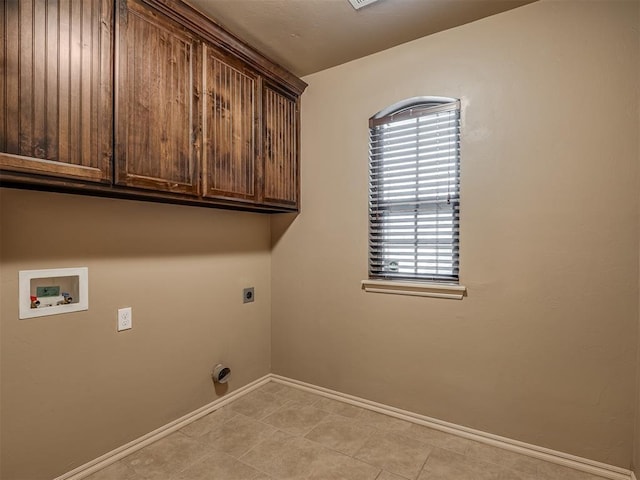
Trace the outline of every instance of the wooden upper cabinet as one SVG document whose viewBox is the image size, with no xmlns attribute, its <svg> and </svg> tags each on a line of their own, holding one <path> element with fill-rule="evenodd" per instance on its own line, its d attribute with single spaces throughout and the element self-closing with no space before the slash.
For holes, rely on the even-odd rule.
<svg viewBox="0 0 640 480">
<path fill-rule="evenodd" d="M 0 49 L 0 179 L 2 185 L 233 208 L 272 212 L 297 210 L 299 205 L 299 98 L 307 84 L 267 58 L 182 0 L 0 0 L 0 28 L 4 41 Z"/>
<path fill-rule="evenodd" d="M 264 162 L 263 185 L 263 203 L 268 204 L 294 208 L 298 208 L 299 184 L 299 150 L 298 139 L 299 135 L 298 122 L 298 99 L 294 96 L 289 96 L 265 83 L 263 91 L 263 152 Z"/>
<path fill-rule="evenodd" d="M 202 74 L 199 66 L 201 45 L 194 35 L 162 14 L 133 0 L 119 0 L 116 90 L 116 184 L 168 192 L 199 195 L 199 97 Z"/>
<path fill-rule="evenodd" d="M 213 48 L 205 46 L 203 56 L 204 76 L 203 114 L 202 118 L 203 130 L 203 196 L 208 197 L 234 198 L 253 201 L 257 199 L 257 180 L 260 174 L 260 160 L 259 142 L 257 137 L 260 105 L 258 99 L 259 91 L 258 86 L 260 81 L 258 75 L 238 61 L 223 55 Z"/>
<path fill-rule="evenodd" d="M 0 170 L 40 174 L 68 178 L 110 183 L 112 158 L 112 62 L 113 3 L 108 0 L 61 0 L 57 1 L 33 0 L 5 0 L 0 3 L 0 28 L 3 40 L 0 79 Z"/>
</svg>

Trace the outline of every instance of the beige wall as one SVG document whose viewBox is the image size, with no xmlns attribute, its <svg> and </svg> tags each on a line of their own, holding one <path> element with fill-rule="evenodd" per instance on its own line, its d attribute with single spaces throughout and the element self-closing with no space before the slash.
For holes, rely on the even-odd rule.
<svg viewBox="0 0 640 480">
<path fill-rule="evenodd" d="M 1 293 L 2 467 L 2 479 L 50 479 L 218 398 L 210 377 L 211 366 L 223 359 L 233 370 L 230 389 L 237 388 L 270 372 L 270 254 L 269 219 L 266 215 L 98 198 L 2 189 L 0 195 L 2 225 L 1 248 Z M 87 311 L 18 321 L 18 270 L 58 267 L 88 266 L 90 305 Z M 133 307 L 133 330 L 116 333 L 116 309 L 126 306 Z M 255 286 L 256 302 L 242 305 L 242 287 Z"/>
<path fill-rule="evenodd" d="M 636 419 L 635 426 L 632 465 L 632 469 L 637 477 L 640 477 L 640 315 L 638 321 L 638 335 L 637 374 L 635 416 Z M 638 29 L 639 33 L 637 38 L 638 48 L 640 48 L 640 1 L 638 1 L 636 15 L 638 19 Z M 639 107 L 638 116 L 638 121 L 640 125 L 640 109 Z M 639 146 L 638 148 L 640 152 L 640 136 L 639 139 Z M 640 83 L 640 69 L 638 75 Z M 639 153 L 638 160 L 640 164 L 640 155 Z M 640 291 L 639 293 L 639 303 L 640 301 Z"/>
<path fill-rule="evenodd" d="M 272 359 L 274 372 L 459 424 L 628 468 L 631 462 L 638 319 L 638 2 L 564 2 L 538 2 L 309 76 L 302 109 L 302 213 L 296 218 L 276 217 L 272 224 Z M 461 259 L 461 282 L 468 287 L 468 297 L 460 301 L 365 293 L 359 287 L 367 272 L 367 119 L 379 110 L 404 98 L 433 94 L 463 99 Z"/>
</svg>

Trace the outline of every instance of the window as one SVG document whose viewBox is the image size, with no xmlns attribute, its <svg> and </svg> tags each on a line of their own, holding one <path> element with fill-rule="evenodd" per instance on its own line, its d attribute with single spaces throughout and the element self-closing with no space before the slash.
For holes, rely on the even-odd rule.
<svg viewBox="0 0 640 480">
<path fill-rule="evenodd" d="M 459 220 L 460 102 L 455 99 L 435 97 L 409 99 L 380 112 L 370 119 L 369 278 L 384 280 L 412 280 L 446 282 L 457 282 L 459 269 Z"/>
</svg>

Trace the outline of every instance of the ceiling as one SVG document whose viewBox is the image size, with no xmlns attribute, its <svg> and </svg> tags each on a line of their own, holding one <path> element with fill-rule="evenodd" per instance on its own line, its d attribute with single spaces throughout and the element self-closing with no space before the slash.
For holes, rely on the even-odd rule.
<svg viewBox="0 0 640 480">
<path fill-rule="evenodd" d="M 399 44 L 521 6 L 535 0 L 381 0 L 356 11 L 346 0 L 186 0 L 193 6 L 213 19 L 241 39 L 298 76 L 303 76 L 383 50 Z"/>
</svg>

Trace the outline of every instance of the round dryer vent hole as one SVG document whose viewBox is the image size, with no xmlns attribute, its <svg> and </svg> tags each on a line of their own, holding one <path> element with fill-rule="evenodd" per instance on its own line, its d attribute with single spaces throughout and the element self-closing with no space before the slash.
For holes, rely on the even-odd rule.
<svg viewBox="0 0 640 480">
<path fill-rule="evenodd" d="M 229 379 L 231 372 L 230 368 L 225 366 L 221 364 L 217 364 L 213 370 L 212 376 L 215 382 L 220 383 L 226 383 Z"/>
</svg>

